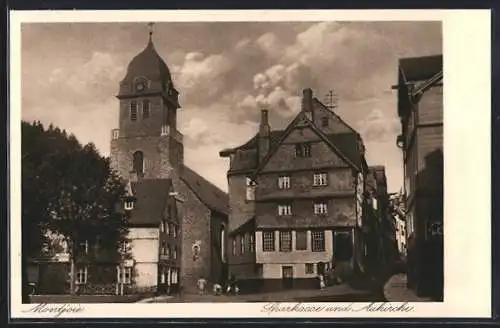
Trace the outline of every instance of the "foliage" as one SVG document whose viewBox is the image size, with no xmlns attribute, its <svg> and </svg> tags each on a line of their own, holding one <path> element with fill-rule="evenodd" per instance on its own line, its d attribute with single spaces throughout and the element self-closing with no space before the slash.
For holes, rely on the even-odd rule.
<svg viewBox="0 0 500 328">
<path fill-rule="evenodd" d="M 115 209 L 125 191 L 125 186 L 117 174 L 111 169 L 109 159 L 101 156 L 92 143 L 81 145 L 75 137 L 51 125 L 46 130 L 40 122 L 28 123 L 22 121 L 22 227 L 23 255 L 31 257 L 39 256 L 45 245 L 53 243 L 48 237 L 50 232 L 63 236 L 73 260 L 105 255 L 107 261 L 114 261 L 120 258 L 119 246 L 124 240 L 127 233 L 127 217 Z M 81 244 L 87 242 L 89 252 L 82 252 Z M 51 249 L 58 248 L 51 244 Z"/>
</svg>

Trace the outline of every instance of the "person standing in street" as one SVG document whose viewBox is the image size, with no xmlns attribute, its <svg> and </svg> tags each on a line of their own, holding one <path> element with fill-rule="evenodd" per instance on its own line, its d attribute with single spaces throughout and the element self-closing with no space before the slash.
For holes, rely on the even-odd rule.
<svg viewBox="0 0 500 328">
<path fill-rule="evenodd" d="M 197 282 L 198 291 L 200 295 L 204 295 L 205 294 L 205 290 L 207 281 L 203 278 L 205 277 L 200 277 Z"/>
</svg>

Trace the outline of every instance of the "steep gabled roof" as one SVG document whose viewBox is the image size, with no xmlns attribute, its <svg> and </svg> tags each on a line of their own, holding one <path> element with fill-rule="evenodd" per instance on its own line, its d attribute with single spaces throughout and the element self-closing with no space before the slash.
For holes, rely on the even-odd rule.
<svg viewBox="0 0 500 328">
<path fill-rule="evenodd" d="M 147 179 L 131 183 L 131 188 L 136 201 L 134 208 L 130 214 L 129 223 L 132 225 L 159 225 L 163 216 L 167 200 L 172 183 L 170 179 Z"/>
<path fill-rule="evenodd" d="M 255 216 L 248 220 L 230 233 L 230 236 L 238 235 L 238 234 L 256 230 L 255 229 L 255 225 L 256 223 Z"/>
<path fill-rule="evenodd" d="M 402 117 L 406 116 L 413 107 L 414 98 L 413 100 L 414 92 L 416 91 L 420 92 L 432 85 L 436 82 L 442 79 L 443 65 L 443 55 L 435 55 L 433 56 L 429 56 L 405 58 L 399 59 L 398 76 L 398 84 L 397 88 L 398 92 L 398 115 Z M 409 85 L 415 82 L 422 82 L 424 81 L 428 81 L 433 82 L 428 85 L 425 83 L 416 90 L 415 90 Z"/>
<path fill-rule="evenodd" d="M 224 192 L 207 180 L 198 174 L 188 167 L 184 166 L 182 170 L 182 174 L 181 178 L 196 195 L 200 200 L 203 203 L 211 210 L 215 211 L 226 216 L 228 215 L 229 199 L 228 194 Z"/>
<path fill-rule="evenodd" d="M 220 153 L 221 156 L 225 156 L 229 154 L 238 150 L 245 150 L 254 149 L 258 147 L 258 133 L 256 133 L 253 137 L 244 144 L 233 148 L 222 150 Z M 277 142 L 283 133 L 285 131 L 281 130 L 274 130 L 270 132 L 270 135 L 271 147 Z"/>
<path fill-rule="evenodd" d="M 288 136 L 295 127 L 300 121 L 307 121 L 306 126 L 310 128 L 324 141 L 328 144 L 333 151 L 334 151 L 350 165 L 359 171 L 362 167 L 354 162 L 348 157 L 332 142 L 334 138 L 330 138 L 326 135 L 319 129 L 315 126 L 313 122 L 307 119 L 305 115 L 301 111 L 287 127 L 277 142 L 270 150 L 259 164 L 255 171 L 251 174 L 254 178 L 260 172 L 277 150 L 281 144 Z M 357 140 L 355 149 L 358 149 Z"/>
<path fill-rule="evenodd" d="M 363 167 L 363 156 L 359 149 L 359 144 L 360 138 L 359 134 L 355 133 L 341 133 L 339 134 L 333 133 L 326 135 L 330 142 L 338 148 L 340 152 L 348 158 L 353 163 L 359 168 Z"/>
<path fill-rule="evenodd" d="M 439 72 L 443 70 L 443 55 L 434 55 L 432 56 L 412 57 L 408 58 L 404 58 L 400 59 L 399 64 L 399 68 L 402 74 L 402 78 L 404 78 L 404 82 L 410 82 L 423 81 L 431 78 Z"/>
<path fill-rule="evenodd" d="M 314 103 L 318 105 L 324 109 L 326 111 L 339 120 L 343 125 L 349 129 L 354 133 L 357 133 L 357 131 L 348 124 L 337 114 L 326 106 L 319 100 L 317 98 L 313 98 Z"/>
</svg>

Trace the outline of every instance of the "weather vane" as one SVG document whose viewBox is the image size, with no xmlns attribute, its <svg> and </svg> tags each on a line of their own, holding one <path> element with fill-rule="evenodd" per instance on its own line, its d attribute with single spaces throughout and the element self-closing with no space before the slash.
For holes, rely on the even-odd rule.
<svg viewBox="0 0 500 328">
<path fill-rule="evenodd" d="M 153 32 L 153 27 L 155 23 L 151 22 L 147 24 L 149 29 L 149 35 L 152 36 Z"/>
<path fill-rule="evenodd" d="M 326 96 L 326 106 L 331 110 L 335 109 L 337 106 L 337 101 L 338 99 L 336 94 L 335 94 L 333 90 L 330 90 Z"/>
</svg>

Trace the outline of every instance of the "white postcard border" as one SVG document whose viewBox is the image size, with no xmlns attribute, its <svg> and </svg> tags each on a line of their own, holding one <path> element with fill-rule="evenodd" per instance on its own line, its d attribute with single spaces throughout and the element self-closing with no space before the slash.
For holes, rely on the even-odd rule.
<svg viewBox="0 0 500 328">
<path fill-rule="evenodd" d="M 20 27 L 22 22 L 115 22 L 186 21 L 317 21 L 332 20 L 351 21 L 355 20 L 374 21 L 443 21 L 444 93 L 445 213 L 445 290 L 443 303 L 408 303 L 414 309 L 409 312 L 362 311 L 284 312 L 265 313 L 263 303 L 107 304 L 81 304 L 83 311 L 63 313 L 60 318 L 88 318 L 92 317 L 111 318 L 199 318 L 222 317 L 229 318 L 246 317 L 250 318 L 265 317 L 327 318 L 352 317 L 491 317 L 491 167 L 490 147 L 491 87 L 491 14 L 489 10 L 346 10 L 334 11 L 312 10 L 261 11 L 257 10 L 223 11 L 129 11 L 11 11 L 10 16 L 10 138 L 10 252 L 11 257 L 10 276 L 11 318 L 54 318 L 54 313 L 32 312 L 33 304 L 21 305 L 21 249 L 20 228 L 21 176 L 20 171 L 21 67 Z M 354 309 L 361 309 L 363 304 L 353 304 Z M 330 306 L 334 303 L 315 303 Z"/>
</svg>

